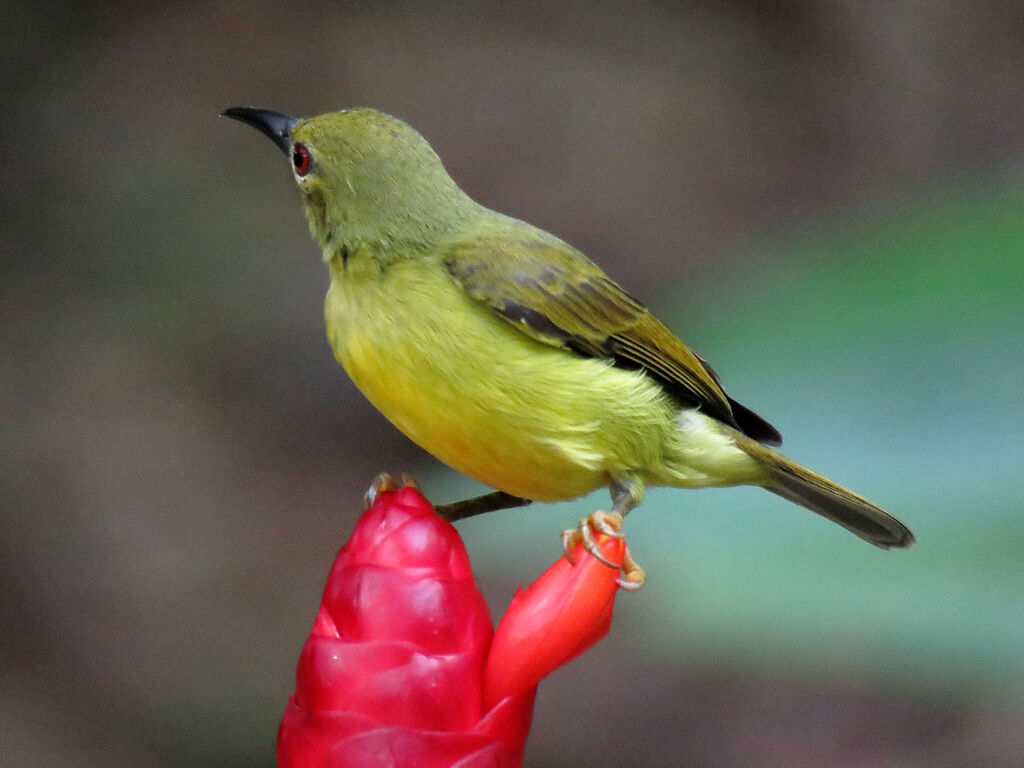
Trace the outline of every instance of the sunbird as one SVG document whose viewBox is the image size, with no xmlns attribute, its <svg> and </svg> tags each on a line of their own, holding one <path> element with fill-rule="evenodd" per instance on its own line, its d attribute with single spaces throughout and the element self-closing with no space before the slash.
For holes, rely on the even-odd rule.
<svg viewBox="0 0 1024 768">
<path fill-rule="evenodd" d="M 455 183 L 428 142 L 407 123 L 373 109 L 349 109 L 301 119 L 261 108 L 235 107 L 222 113 L 259 129 L 289 157 L 313 237 L 320 246 L 331 277 L 324 307 L 327 335 L 335 355 L 358 388 L 397 428 L 441 461 L 497 491 L 447 508 L 450 519 L 531 502 L 570 500 L 607 485 L 618 521 L 641 502 L 647 485 L 687 488 L 755 485 L 805 507 L 881 548 L 909 547 L 915 539 L 906 526 L 873 503 L 778 453 L 781 436 L 771 424 L 727 395 L 715 371 L 637 300 L 580 252 L 552 234 L 475 202 Z"/>
</svg>

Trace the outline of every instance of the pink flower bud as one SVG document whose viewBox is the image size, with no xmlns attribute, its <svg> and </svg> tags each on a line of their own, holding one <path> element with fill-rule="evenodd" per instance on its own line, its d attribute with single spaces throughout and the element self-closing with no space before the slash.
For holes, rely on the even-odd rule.
<svg viewBox="0 0 1024 768">
<path fill-rule="evenodd" d="M 572 566 L 562 557 L 532 586 L 517 594 L 494 639 L 487 606 L 473 579 L 466 550 L 454 527 L 439 517 L 416 488 L 380 491 L 331 568 L 319 613 L 299 659 L 295 692 L 289 699 L 278 735 L 277 757 L 280 768 L 443 768 L 514 768 L 521 763 L 538 681 L 604 636 L 609 629 L 618 573 L 577 548 Z M 603 552 L 611 562 L 621 562 L 624 545 L 620 540 L 597 536 Z"/>
<path fill-rule="evenodd" d="M 586 650 L 608 633 L 620 572 L 588 554 L 578 542 L 572 553 L 574 565 L 565 558 L 560 558 L 529 587 L 518 591 L 500 623 L 490 648 L 484 679 L 484 705 L 487 709 L 507 696 L 514 695 L 534 686 L 555 669 Z M 597 540 L 606 559 L 621 566 L 625 549 L 625 540 L 597 535 Z"/>
</svg>

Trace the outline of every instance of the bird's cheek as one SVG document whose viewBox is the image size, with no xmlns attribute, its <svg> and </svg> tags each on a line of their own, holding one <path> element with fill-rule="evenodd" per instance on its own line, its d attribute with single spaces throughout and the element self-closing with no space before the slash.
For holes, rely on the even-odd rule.
<svg viewBox="0 0 1024 768">
<path fill-rule="evenodd" d="M 312 186 L 301 189 L 304 193 L 306 210 L 311 222 L 315 226 L 322 227 L 326 226 L 326 201 L 322 191 Z"/>
</svg>

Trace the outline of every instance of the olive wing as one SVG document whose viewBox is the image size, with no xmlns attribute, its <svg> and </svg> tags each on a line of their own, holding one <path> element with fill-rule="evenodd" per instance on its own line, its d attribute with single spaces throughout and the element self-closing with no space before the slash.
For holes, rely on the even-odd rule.
<svg viewBox="0 0 1024 768">
<path fill-rule="evenodd" d="M 643 369 L 665 387 L 668 393 L 683 404 L 696 407 L 761 442 L 774 445 L 782 442 L 779 433 L 766 421 L 730 398 L 723 390 L 715 372 L 645 308 L 585 256 L 559 241 L 478 237 L 453 245 L 445 255 L 445 264 L 453 279 L 474 299 L 490 307 L 499 316 L 533 339 L 583 355 L 608 359 L 623 367 Z"/>
</svg>

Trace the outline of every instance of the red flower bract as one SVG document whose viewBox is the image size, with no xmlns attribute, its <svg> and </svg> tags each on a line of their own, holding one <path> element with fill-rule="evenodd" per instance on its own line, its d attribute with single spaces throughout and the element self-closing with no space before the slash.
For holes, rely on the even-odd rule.
<svg viewBox="0 0 1024 768">
<path fill-rule="evenodd" d="M 562 558 L 528 589 L 517 594 L 494 639 L 487 606 L 473 579 L 466 550 L 454 527 L 439 517 L 418 489 L 406 487 L 379 492 L 331 568 L 318 616 L 299 660 L 295 693 L 290 697 L 278 735 L 277 757 L 280 768 L 401 768 L 408 767 L 509 768 L 520 766 L 538 680 L 603 637 L 609 629 L 618 573 L 577 548 L 574 567 Z M 624 542 L 608 537 L 597 537 L 604 555 L 613 562 L 621 562 Z"/>
</svg>

